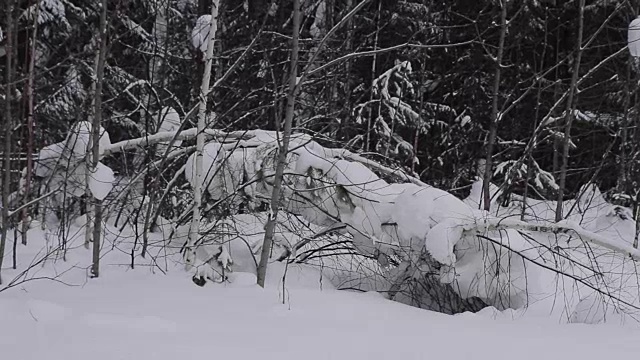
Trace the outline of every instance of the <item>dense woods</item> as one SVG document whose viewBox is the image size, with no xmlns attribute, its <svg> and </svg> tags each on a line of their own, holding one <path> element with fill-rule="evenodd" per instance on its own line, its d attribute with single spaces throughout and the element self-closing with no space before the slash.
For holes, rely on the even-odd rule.
<svg viewBox="0 0 640 360">
<path fill-rule="evenodd" d="M 186 262 L 197 267 L 215 257 L 219 273 L 196 270 L 193 281 L 224 280 L 224 271 L 233 271 L 224 246 L 198 261 L 205 230 L 236 223 L 238 215 L 265 214 L 265 246 L 252 250 L 265 264 L 282 239 L 272 233 L 282 224 L 311 223 L 324 229 L 300 235 L 300 243 L 286 245 L 279 261 L 304 261 L 345 251 L 384 270 L 392 296 L 403 291 L 412 299 L 428 297 L 440 305 L 400 301 L 452 313 L 492 306 L 519 307 L 514 295 L 498 295 L 500 288 L 467 296 L 453 290 L 445 268 L 456 266 L 456 260 L 437 255 L 438 248 L 423 247 L 428 234 L 415 235 L 412 227 L 425 219 L 418 217 L 395 237 L 402 248 L 404 239 L 421 239 L 419 248 L 406 257 L 381 245 L 385 226 L 402 227 L 400 219 L 380 217 L 378 227 L 354 220 L 359 209 L 372 216 L 362 198 L 383 205 L 386 198 L 354 180 L 366 172 L 366 182 L 426 186 L 435 193 L 405 198 L 412 210 L 436 205 L 440 193 L 450 197 L 441 222 L 449 221 L 464 199 L 475 198 L 474 210 L 485 210 L 498 221 L 488 220 L 487 231 L 536 232 L 542 226 L 557 239 L 572 231 L 584 240 L 623 255 L 625 261 L 636 259 L 640 205 L 640 63 L 627 48 L 631 22 L 640 14 L 637 0 L 464 0 L 458 1 L 396 0 L 5 0 L 0 7 L 0 94 L 2 134 L 2 233 L 0 270 L 11 264 L 11 248 L 27 243 L 27 231 L 34 221 L 56 228 L 58 239 L 68 239 L 68 226 L 85 215 L 86 245 L 94 244 L 94 276 L 98 276 L 102 222 L 120 230 L 132 226 L 131 266 L 155 246 L 153 234 L 190 232 L 184 248 Z M 621 245 L 581 223 L 582 228 L 567 223 L 588 198 L 606 203 L 612 216 L 633 223 L 633 230 Z M 366 168 L 358 173 L 340 166 L 350 184 L 363 188 L 355 192 L 329 167 L 304 158 L 310 153 L 332 157 Z M 419 285 L 405 285 L 420 265 L 426 264 L 439 276 L 424 275 Z M 566 255 L 571 261 L 595 269 L 595 255 L 583 258 Z M 297 198 L 305 206 L 282 205 L 282 199 Z M 463 241 L 454 240 L 450 252 L 460 252 Z M 317 232 L 329 237 L 313 246 Z M 509 263 L 506 273 L 524 271 Z M 263 166 L 253 172 L 247 169 L 249 163 Z M 572 275 L 584 283 L 591 275 Z M 468 233 L 470 223 L 455 223 Z M 588 286 L 603 293 L 598 281 Z M 498 219 L 521 220 L 503 225 Z M 408 193 L 398 187 L 392 196 Z M 553 271 L 568 274 L 561 265 Z M 63 251 L 67 240 L 57 240 Z M 295 180 L 293 171 L 307 180 Z M 613 291 L 605 293 L 621 301 Z M 435 230 L 441 220 L 428 226 Z M 539 211 L 543 203 L 551 210 Z"/>
</svg>

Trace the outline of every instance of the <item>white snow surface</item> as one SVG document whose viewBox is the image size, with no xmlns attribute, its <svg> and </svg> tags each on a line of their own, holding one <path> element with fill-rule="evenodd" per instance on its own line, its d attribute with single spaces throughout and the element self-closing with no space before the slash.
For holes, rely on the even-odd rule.
<svg viewBox="0 0 640 360">
<path fill-rule="evenodd" d="M 630 23 L 628 31 L 628 45 L 630 53 L 634 57 L 640 57 L 640 15 Z"/>
<path fill-rule="evenodd" d="M 191 39 L 193 47 L 200 50 L 204 55 L 206 52 L 210 36 L 210 32 L 211 22 L 212 18 L 211 15 L 203 15 L 198 18 L 194 27 L 191 34 Z"/>
<path fill-rule="evenodd" d="M 174 108 L 170 107 L 164 107 L 157 115 L 157 124 L 158 132 L 177 131 L 180 127 L 180 117 L 178 113 Z M 164 154 L 168 147 L 169 141 L 165 142 L 158 143 L 157 150 L 158 154 Z M 172 147 L 180 147 L 182 143 L 182 140 L 175 140 Z"/>
<path fill-rule="evenodd" d="M 334 290 L 317 269 L 302 265 L 291 265 L 288 269 L 284 288 L 281 281 L 285 268 L 278 262 L 269 267 L 267 288 L 256 287 L 254 274 L 240 272 L 232 273 L 230 283 L 195 286 L 179 265 L 170 259 L 167 267 L 159 257 L 157 267 L 150 261 L 138 258 L 136 270 L 129 269 L 126 243 L 112 234 L 105 240 L 100 278 L 88 280 L 86 269 L 91 252 L 80 247 L 67 251 L 66 261 L 59 260 L 36 266 L 30 276 L 46 277 L 57 273 L 67 285 L 49 280 L 27 282 L 0 293 L 0 345 L 5 359 L 51 359 L 80 360 L 146 359 L 163 360 L 208 358 L 261 359 L 426 359 L 430 358 L 463 359 L 574 359 L 632 358 L 640 352 L 639 332 L 637 328 L 607 325 L 561 325 L 549 320 L 512 318 L 515 312 L 497 312 L 492 307 L 475 314 L 445 315 L 415 308 L 386 300 L 376 293 L 359 293 Z M 29 246 L 19 246 L 19 259 L 29 259 L 18 264 L 22 269 L 45 243 L 45 233 L 38 228 L 31 229 Z M 4 281 L 9 281 L 18 273 L 3 268 Z M 79 231 L 79 222 L 69 230 Z M 157 268 L 166 268 L 164 275 Z M 589 307 L 588 298 L 582 306 Z"/>
</svg>

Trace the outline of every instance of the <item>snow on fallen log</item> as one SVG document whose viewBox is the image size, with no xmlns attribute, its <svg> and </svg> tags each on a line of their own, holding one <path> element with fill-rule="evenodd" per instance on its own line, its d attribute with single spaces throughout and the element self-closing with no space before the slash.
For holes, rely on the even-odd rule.
<svg viewBox="0 0 640 360">
<path fill-rule="evenodd" d="M 335 149 L 322 146 L 307 134 L 293 134 L 286 162 L 283 209 L 301 217 L 315 226 L 329 228 L 342 223 L 357 252 L 382 262 L 389 258 L 401 259 L 407 266 L 406 274 L 429 273 L 429 281 L 449 286 L 463 299 L 480 298 L 488 304 L 503 308 L 525 306 L 533 298 L 528 283 L 537 283 L 536 276 L 544 276 L 544 269 L 531 272 L 523 258 L 539 258 L 544 255 L 550 260 L 558 254 L 533 240 L 525 238 L 519 231 L 538 234 L 574 233 L 581 240 L 601 247 L 596 251 L 610 250 L 634 261 L 640 260 L 640 252 L 629 245 L 585 229 L 575 222 L 534 223 L 505 218 L 492 217 L 445 191 L 434 188 L 406 174 L 344 149 Z M 206 188 L 215 202 L 246 201 L 250 210 L 270 195 L 280 141 L 278 132 L 258 130 L 228 132 L 214 129 L 205 129 L 208 139 Z M 176 140 L 188 140 L 196 138 L 196 129 L 160 132 L 156 134 L 105 145 L 104 155 L 146 146 L 176 144 Z M 569 260 L 583 268 L 598 266 L 588 262 L 601 260 L 586 259 L 577 251 Z M 192 182 L 191 166 L 193 154 L 185 166 L 186 181 Z M 554 275 L 573 269 L 559 266 Z M 170 152 L 169 157 L 177 151 L 190 152 L 183 147 Z M 588 272 L 579 276 L 588 279 Z M 398 277 L 396 281 L 404 281 L 405 277 Z M 567 272 L 569 278 L 575 275 Z"/>
<path fill-rule="evenodd" d="M 431 188 L 430 186 L 417 179 L 412 177 L 401 171 L 392 169 L 344 149 L 338 149 L 326 148 L 319 145 L 307 134 L 294 134 L 292 138 L 292 152 L 298 155 L 311 152 L 311 157 L 318 157 L 312 165 L 328 170 L 336 166 L 337 162 L 326 159 L 342 159 L 362 164 L 384 175 L 394 176 L 418 186 Z M 551 232 L 561 232 L 572 231 L 582 239 L 620 253 L 626 254 L 636 260 L 640 260 L 640 251 L 631 247 L 616 243 L 603 236 L 587 231 L 577 224 L 569 222 L 563 222 L 552 224 L 529 223 L 510 219 L 492 219 L 486 224 L 495 230 L 511 228 L 521 230 Z M 221 130 L 207 129 L 206 134 L 212 139 L 229 144 L 225 148 L 256 147 L 267 144 L 277 144 L 279 136 L 277 132 L 260 130 L 226 132 Z M 182 131 L 167 131 L 148 136 L 123 141 L 106 146 L 103 154 L 107 155 L 142 146 L 147 146 L 172 140 L 186 140 L 193 139 L 197 135 L 196 128 Z M 309 156 L 304 160 L 309 162 Z M 319 166 L 322 162 L 326 163 Z M 357 187 L 351 186 L 352 189 Z"/>
</svg>

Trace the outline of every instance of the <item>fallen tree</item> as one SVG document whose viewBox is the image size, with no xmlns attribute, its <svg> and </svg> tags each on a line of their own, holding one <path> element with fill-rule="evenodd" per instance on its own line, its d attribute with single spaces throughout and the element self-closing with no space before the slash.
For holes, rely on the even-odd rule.
<svg viewBox="0 0 640 360">
<path fill-rule="evenodd" d="M 548 295 L 544 287 L 532 285 L 558 276 L 573 280 L 572 290 L 563 296 L 570 315 L 582 322 L 592 321 L 574 314 L 585 300 L 593 302 L 595 292 L 602 304 L 614 304 L 616 311 L 638 309 L 638 297 L 623 287 L 612 289 L 608 284 L 615 268 L 640 258 L 640 252 L 627 244 L 584 228 L 577 222 L 528 222 L 496 217 L 475 208 L 447 192 L 434 188 L 404 173 L 346 150 L 323 147 L 306 134 L 293 134 L 284 172 L 282 210 L 302 219 L 317 232 L 332 232 L 346 238 L 354 252 L 378 263 L 378 270 L 386 274 L 384 288 L 370 287 L 404 302 L 412 302 L 416 297 L 434 299 L 434 292 L 456 297 L 459 304 L 445 312 L 456 312 L 490 305 L 500 309 L 522 309 Z M 224 218 L 210 219 L 205 228 L 229 223 L 243 207 L 245 213 L 259 212 L 260 205 L 270 198 L 277 159 L 278 133 L 260 130 L 229 132 L 206 128 L 207 142 L 204 148 L 204 187 L 209 197 L 209 208 L 225 204 L 228 210 Z M 223 281 L 225 271 L 233 271 L 233 259 L 229 251 L 229 233 L 237 230 L 224 230 L 226 240 L 205 239 L 211 232 L 204 231 L 200 243 L 209 245 L 193 265 L 198 276 Z M 104 143 L 104 156 L 142 146 L 192 139 L 196 134 L 195 128 L 182 131 L 166 132 L 113 144 Z M 70 140 L 59 149 L 65 160 L 53 162 L 45 148 L 37 164 L 64 164 L 41 174 L 47 182 L 83 161 L 82 157 L 67 156 Z M 308 237 L 298 239 L 298 244 L 284 244 L 286 255 L 279 260 L 301 261 L 300 253 L 306 251 L 321 252 Z M 182 173 L 193 188 L 195 155 L 192 154 L 168 186 L 172 186 Z M 181 225 L 188 223 L 188 210 L 172 219 L 174 230 L 179 235 Z M 190 148 L 175 147 L 167 153 L 186 155 Z M 413 286 L 413 299 L 401 299 L 408 286 Z M 604 256 L 610 263 L 607 269 L 602 269 Z M 635 276 L 635 272 L 624 272 L 625 278 Z M 586 287 L 590 291 L 586 297 L 580 294 Z M 173 235 L 173 240 L 185 238 Z"/>
</svg>

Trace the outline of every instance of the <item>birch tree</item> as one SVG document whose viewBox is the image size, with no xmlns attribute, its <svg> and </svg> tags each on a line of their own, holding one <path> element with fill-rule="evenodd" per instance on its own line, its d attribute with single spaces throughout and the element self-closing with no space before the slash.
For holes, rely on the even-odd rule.
<svg viewBox="0 0 640 360">
<path fill-rule="evenodd" d="M 205 142 L 205 136 L 207 100 L 209 92 L 215 40 L 217 29 L 217 23 L 220 0 L 214 0 L 211 9 L 211 16 L 205 60 L 204 72 L 200 89 L 198 113 L 196 145 L 195 174 L 194 203 L 192 219 L 189 235 L 189 240 L 185 250 L 185 258 L 188 264 L 192 265 L 195 260 L 195 245 L 199 237 L 204 175 L 203 164 L 203 153 Z"/>
</svg>

